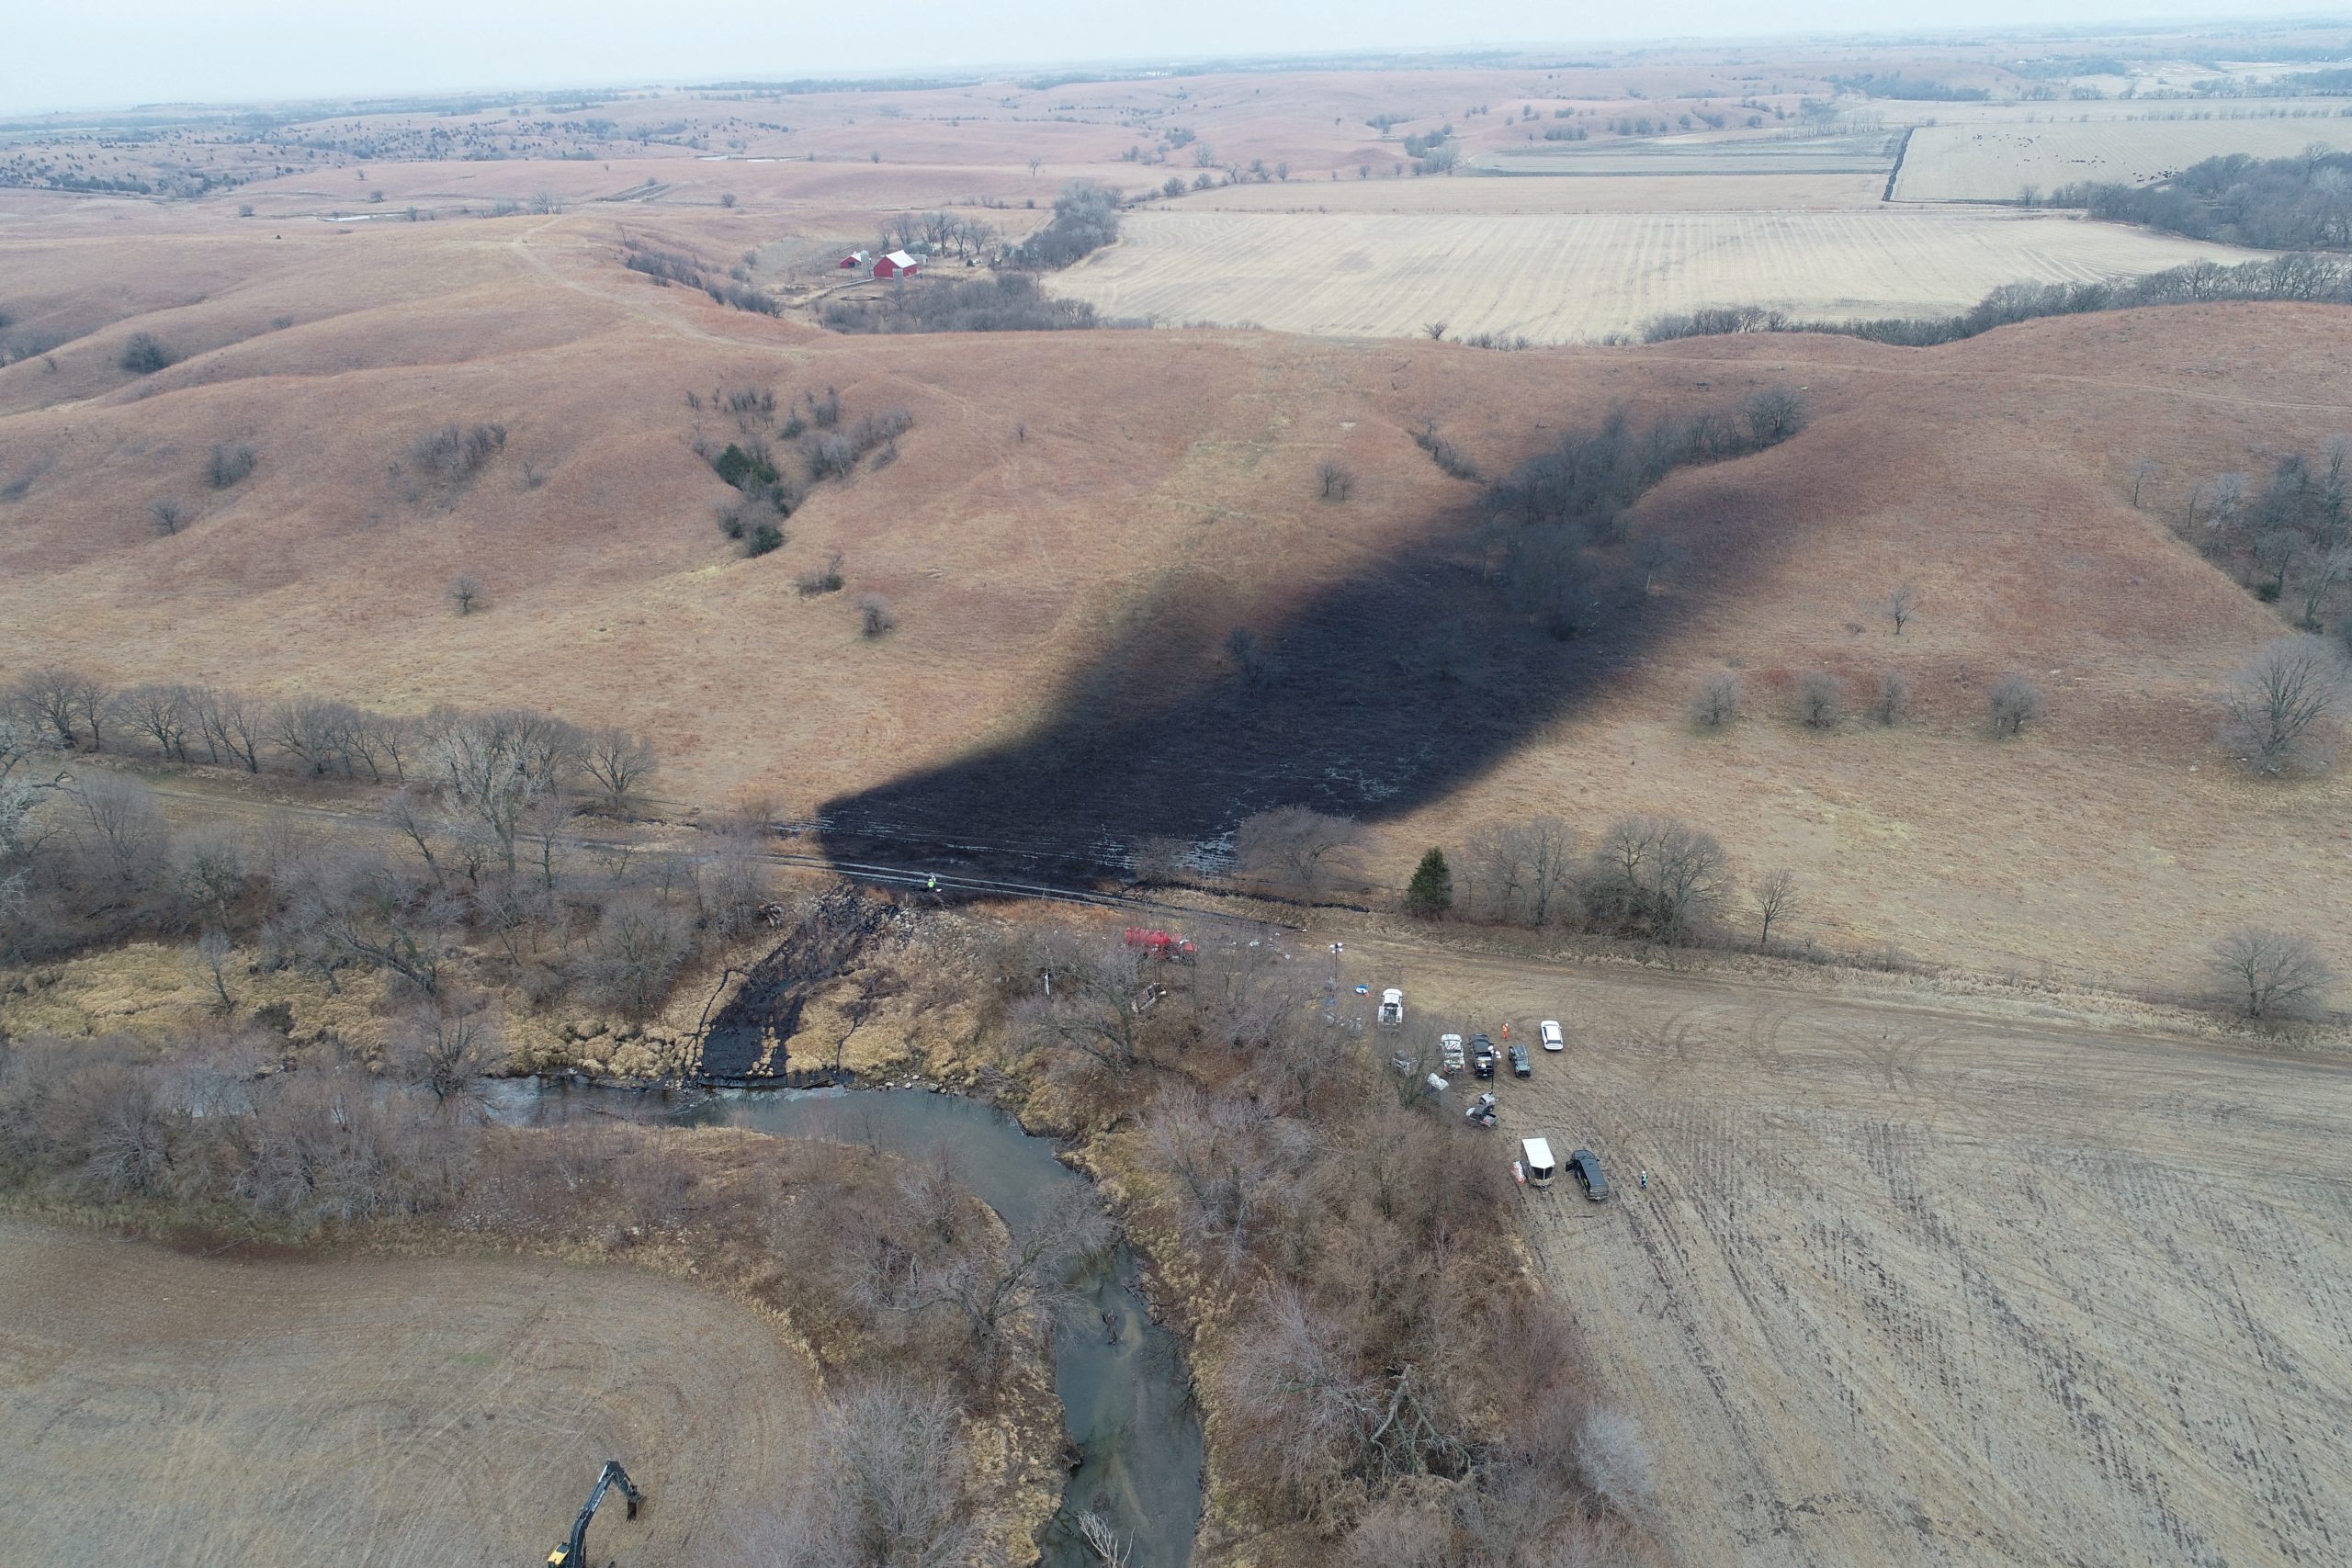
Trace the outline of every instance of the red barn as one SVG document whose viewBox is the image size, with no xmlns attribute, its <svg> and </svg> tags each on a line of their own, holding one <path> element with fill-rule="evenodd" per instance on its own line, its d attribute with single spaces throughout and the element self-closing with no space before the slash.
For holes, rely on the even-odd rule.
<svg viewBox="0 0 2352 1568">
<path fill-rule="evenodd" d="M 877 279 L 914 275 L 920 271 L 921 263 L 904 251 L 891 251 L 874 262 L 871 275 Z"/>
<path fill-rule="evenodd" d="M 846 254 L 838 264 L 839 268 L 848 270 L 857 270 L 866 266 L 870 259 L 870 254 L 863 249 Z"/>
</svg>

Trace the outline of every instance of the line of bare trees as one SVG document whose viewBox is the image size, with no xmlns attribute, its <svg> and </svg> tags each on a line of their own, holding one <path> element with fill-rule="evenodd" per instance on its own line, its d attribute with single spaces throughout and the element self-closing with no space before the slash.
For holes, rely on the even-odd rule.
<svg viewBox="0 0 2352 1568">
<path fill-rule="evenodd" d="M 2205 556 L 2237 577 L 2264 602 L 2278 604 L 2298 629 L 2317 633 L 2333 618 L 2339 639 L 2352 649 L 2352 437 L 2337 437 L 2314 453 L 2289 452 L 2259 484 L 2245 471 L 2229 472 L 2193 481 L 2179 513 L 2171 519 L 2175 529 Z M 2158 470 L 2149 462 L 2135 478 L 2135 504 Z"/>
<path fill-rule="evenodd" d="M 145 683 L 120 688 L 69 667 L 28 671 L 0 692 L 0 713 L 23 731 L 23 743 L 66 753 L 112 752 L 168 761 L 376 783 L 438 782 L 455 758 L 490 744 L 511 754 L 548 788 L 621 810 L 655 773 L 659 760 L 649 742 L 616 725 L 587 729 L 523 708 L 480 713 L 440 705 L 419 716 L 385 715 L 331 699 L 303 696 L 266 703 L 227 690 L 176 683 Z"/>
</svg>

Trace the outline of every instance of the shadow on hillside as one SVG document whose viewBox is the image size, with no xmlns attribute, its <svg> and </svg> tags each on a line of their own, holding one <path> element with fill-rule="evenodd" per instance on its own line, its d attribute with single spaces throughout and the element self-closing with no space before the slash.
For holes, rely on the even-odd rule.
<svg viewBox="0 0 2352 1568">
<path fill-rule="evenodd" d="M 1483 574 L 1474 525 L 1459 523 L 1303 600 L 1278 621 L 1252 626 L 1270 672 L 1253 682 L 1222 642 L 1234 623 L 1202 586 L 1179 585 L 1159 596 L 1106 657 L 1072 678 L 1049 703 L 1051 716 L 1018 739 L 820 807 L 821 839 L 833 859 L 955 859 L 1036 873 L 1085 874 L 1124 870 L 1139 841 L 1156 838 L 1186 840 L 1214 860 L 1240 818 L 1292 803 L 1371 821 L 1410 812 L 1467 784 L 1584 700 L 1640 650 L 1651 617 L 1634 609 L 1640 595 L 1620 592 L 1598 608 L 1599 631 L 1563 642 L 1515 615 Z"/>
</svg>

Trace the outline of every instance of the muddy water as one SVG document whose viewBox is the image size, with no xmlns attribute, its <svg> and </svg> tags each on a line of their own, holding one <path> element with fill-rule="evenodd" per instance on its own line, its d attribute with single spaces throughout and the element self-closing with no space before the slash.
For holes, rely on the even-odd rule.
<svg viewBox="0 0 2352 1568">
<path fill-rule="evenodd" d="M 1201 1504 L 1202 1438 L 1185 1366 L 1172 1335 L 1151 1320 L 1136 1290 L 1136 1260 L 1122 1244 L 1079 1282 L 1088 1300 L 1078 1320 L 1055 1337 L 1055 1380 L 1069 1435 L 1084 1458 L 1067 1487 L 1063 1514 L 1045 1545 L 1046 1568 L 1082 1568 L 1098 1561 L 1077 1541 L 1069 1520 L 1081 1508 L 1102 1514 L 1133 1546 L 1132 1568 L 1182 1568 L 1189 1559 Z M 915 1091 L 845 1090 L 727 1092 L 671 1097 L 613 1089 L 499 1085 L 502 1111 L 520 1116 L 561 1101 L 655 1111 L 682 1125 L 729 1125 L 786 1136 L 824 1138 L 921 1158 L 945 1150 L 962 1181 L 1012 1225 L 1021 1225 L 1063 1184 L 1085 1180 L 1057 1160 L 1050 1140 L 1030 1136 L 1004 1111 L 959 1096 Z M 1119 1325 L 1115 1338 L 1102 1325 L 1106 1314 Z"/>
</svg>

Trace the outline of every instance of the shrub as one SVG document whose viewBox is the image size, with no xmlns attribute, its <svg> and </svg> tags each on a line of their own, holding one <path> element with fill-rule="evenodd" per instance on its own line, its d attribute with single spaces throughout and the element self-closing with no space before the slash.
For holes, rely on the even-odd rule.
<svg viewBox="0 0 2352 1568">
<path fill-rule="evenodd" d="M 802 597 L 814 597 L 839 591 L 843 587 L 844 581 L 842 572 L 842 558 L 838 551 L 830 556 L 822 567 L 803 572 L 795 580 L 797 590 Z"/>
<path fill-rule="evenodd" d="M 119 361 L 121 369 L 137 375 L 147 375 L 159 372 L 176 362 L 178 355 L 153 335 L 143 331 L 136 333 L 127 341 Z"/>
<path fill-rule="evenodd" d="M 208 482 L 216 490 L 231 488 L 250 475 L 257 463 L 257 454 L 251 446 L 226 446 L 218 444 L 211 446 L 207 468 Z"/>
<path fill-rule="evenodd" d="M 1808 728 L 1824 729 L 1835 728 L 1843 715 L 1843 687 L 1834 676 L 1821 671 L 1811 671 L 1801 677 L 1797 690 L 1797 717 Z"/>
<path fill-rule="evenodd" d="M 1711 673 L 1702 680 L 1691 704 L 1690 714 L 1693 723 L 1702 728 L 1721 728 L 1737 717 L 1741 697 L 1740 681 L 1736 673 L 1726 671 Z"/>
<path fill-rule="evenodd" d="M 809 479 L 813 483 L 830 479 L 845 477 L 853 471 L 860 455 L 852 438 L 837 433 L 810 436 L 804 445 L 804 456 Z"/>
<path fill-rule="evenodd" d="M 2013 673 L 2003 677 L 1988 691 L 1987 696 L 1992 731 L 1996 738 L 2010 738 L 2020 734 L 2027 725 L 2041 718 L 2047 711 L 2046 699 L 2039 687 L 2021 675 Z"/>
<path fill-rule="evenodd" d="M 724 481 L 739 489 L 749 490 L 775 482 L 778 478 L 778 472 L 763 443 L 754 440 L 751 450 L 730 442 L 718 456 L 711 460 L 713 468 Z"/>
<path fill-rule="evenodd" d="M 453 422 L 417 437 L 411 445 L 410 458 L 420 471 L 457 483 L 478 473 L 503 446 L 507 437 L 503 425 L 492 423 L 479 423 L 467 427 Z"/>
<path fill-rule="evenodd" d="M 483 596 L 483 590 L 478 581 L 467 574 L 460 574 L 451 581 L 447 592 L 447 596 L 457 614 L 461 616 L 468 615 L 480 606 Z"/>
<path fill-rule="evenodd" d="M 867 595 L 859 599 L 857 605 L 860 620 L 861 635 L 868 638 L 879 638 L 894 629 L 898 623 L 887 600 L 876 595 Z"/>
<path fill-rule="evenodd" d="M 1872 720 L 1883 726 L 1892 726 L 1899 722 L 1908 712 L 1909 692 L 1907 679 L 1898 671 L 1886 671 L 1877 676 L 1869 712 Z"/>
<path fill-rule="evenodd" d="M 782 530 L 772 523 L 762 522 L 752 528 L 744 542 L 746 557 L 756 558 L 781 548 L 786 539 Z"/>
</svg>

